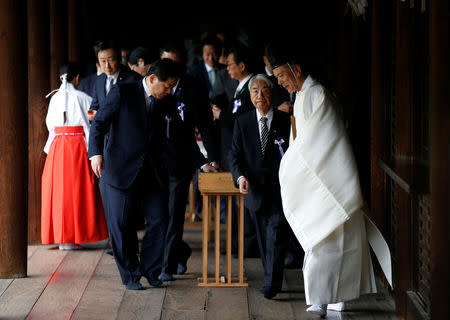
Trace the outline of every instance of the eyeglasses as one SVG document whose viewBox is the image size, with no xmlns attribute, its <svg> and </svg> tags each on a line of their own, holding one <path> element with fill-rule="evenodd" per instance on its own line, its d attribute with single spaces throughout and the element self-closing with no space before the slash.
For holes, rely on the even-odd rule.
<svg viewBox="0 0 450 320">
<path fill-rule="evenodd" d="M 225 65 L 228 67 L 234 65 L 238 64 L 236 63 L 230 63 Z"/>
</svg>

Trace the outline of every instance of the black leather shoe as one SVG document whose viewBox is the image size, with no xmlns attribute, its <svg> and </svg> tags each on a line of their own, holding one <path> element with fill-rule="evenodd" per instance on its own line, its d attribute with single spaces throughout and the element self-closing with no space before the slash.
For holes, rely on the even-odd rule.
<svg viewBox="0 0 450 320">
<path fill-rule="evenodd" d="M 143 287 L 139 281 L 135 282 L 131 282 L 127 284 L 126 285 L 126 289 L 129 290 L 143 290 Z"/>
<path fill-rule="evenodd" d="M 164 283 L 160 280 L 156 278 L 157 279 L 147 278 L 147 280 L 150 285 L 150 286 L 155 287 L 161 287 L 163 284 Z"/>
<path fill-rule="evenodd" d="M 266 299 L 271 299 L 275 297 L 279 291 L 269 287 L 263 287 L 260 292 L 261 292 Z"/>
</svg>

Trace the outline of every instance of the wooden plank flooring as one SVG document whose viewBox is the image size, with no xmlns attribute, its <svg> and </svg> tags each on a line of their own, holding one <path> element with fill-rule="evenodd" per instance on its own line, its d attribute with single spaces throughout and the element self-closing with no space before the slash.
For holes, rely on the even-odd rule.
<svg viewBox="0 0 450 320">
<path fill-rule="evenodd" d="M 266 300 L 260 292 L 263 281 L 263 271 L 260 259 L 245 259 L 245 275 L 248 279 L 249 288 L 202 288 L 197 286 L 197 278 L 201 276 L 202 268 L 201 237 L 201 226 L 186 226 L 184 239 L 192 246 L 193 252 L 188 264 L 188 271 L 185 275 L 177 276 L 175 281 L 168 282 L 161 288 L 151 288 L 144 278 L 141 282 L 147 290 L 139 291 L 127 291 L 122 284 L 113 257 L 104 252 L 104 243 L 91 245 L 86 250 L 70 251 L 59 251 L 56 246 L 28 246 L 28 277 L 17 279 L 0 279 L 0 320 L 9 320 L 30 319 L 37 320 L 82 319 L 91 320 L 116 319 L 131 320 L 136 319 L 165 320 L 180 319 L 195 320 L 199 319 L 222 320 L 320 319 L 306 313 L 301 270 L 286 270 L 283 285 L 283 292 L 277 295 L 274 300 Z M 393 299 L 385 292 L 363 297 L 357 301 L 348 303 L 350 311 L 341 313 L 329 311 L 327 319 L 351 320 L 396 320 Z M 212 277 L 214 266 L 210 260 L 209 269 Z M 233 258 L 233 270 L 236 270 L 237 261 Z M 213 251 L 211 247 L 209 257 L 213 258 Z M 225 259 L 220 259 L 223 267 Z"/>
</svg>

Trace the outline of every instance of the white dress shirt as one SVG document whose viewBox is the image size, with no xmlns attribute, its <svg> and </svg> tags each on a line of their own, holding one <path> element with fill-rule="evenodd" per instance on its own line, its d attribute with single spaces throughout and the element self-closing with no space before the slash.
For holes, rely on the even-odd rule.
<svg viewBox="0 0 450 320">
<path fill-rule="evenodd" d="M 105 86 L 106 94 L 108 94 L 112 86 L 110 88 L 110 79 L 112 79 L 112 85 L 115 85 L 117 82 L 119 75 L 119 71 L 112 75 L 107 75 L 107 77 Z"/>
</svg>

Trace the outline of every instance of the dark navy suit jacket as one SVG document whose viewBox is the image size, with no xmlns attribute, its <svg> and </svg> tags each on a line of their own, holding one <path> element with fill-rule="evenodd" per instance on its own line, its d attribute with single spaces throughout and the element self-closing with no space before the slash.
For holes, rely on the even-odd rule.
<svg viewBox="0 0 450 320">
<path fill-rule="evenodd" d="M 290 126 L 290 118 L 288 114 L 274 109 L 273 118 L 269 131 L 268 144 L 264 156 L 262 155 L 259 128 L 257 121 L 256 111 L 245 113 L 238 117 L 235 124 L 231 149 L 229 156 L 230 169 L 232 174 L 234 183 L 238 187 L 237 180 L 241 175 L 248 179 L 250 187 L 250 193 L 245 196 L 245 205 L 249 210 L 258 211 L 264 201 L 270 201 L 281 208 L 281 203 L 280 188 L 278 176 L 279 167 L 281 158 L 279 153 L 278 146 L 275 142 L 276 138 L 285 140 L 281 146 L 285 152 L 289 144 Z"/>
<path fill-rule="evenodd" d="M 207 88 L 208 92 L 210 92 L 212 88 L 209 79 L 208 73 L 206 69 L 204 61 L 202 60 L 201 62 L 192 66 L 188 69 L 188 73 L 192 75 L 195 78 L 202 84 Z M 224 65 L 220 64 L 219 63 L 216 67 L 217 70 L 216 72 L 216 76 L 217 76 L 217 72 L 218 71 L 224 68 Z"/>
<path fill-rule="evenodd" d="M 92 94 L 93 99 L 90 108 L 92 110 L 97 110 L 105 104 L 106 96 L 106 84 L 107 74 L 103 73 L 95 78 L 96 79 Z M 137 73 L 126 68 L 121 68 L 119 71 L 119 75 L 116 84 L 124 82 L 136 82 L 142 79 L 141 75 Z"/>
<path fill-rule="evenodd" d="M 157 176 L 163 185 L 166 180 L 167 171 L 164 159 L 164 152 L 167 141 L 166 136 L 166 129 L 165 110 L 173 108 L 167 99 L 156 100 L 152 113 L 147 114 L 143 84 L 139 82 L 123 83 L 113 86 L 106 99 L 105 104 L 98 111 L 90 128 L 89 147 L 88 156 L 103 155 L 105 163 L 105 167 L 102 177 L 106 183 L 120 189 L 126 189 L 131 186 L 144 163 L 150 162 L 155 169 Z M 106 147 L 104 144 L 106 132 L 109 136 Z"/>
<path fill-rule="evenodd" d="M 98 76 L 96 72 L 88 75 L 84 77 L 80 80 L 80 83 L 77 89 L 84 92 L 90 96 L 90 97 L 94 97 L 95 91 L 95 87 L 96 81 Z"/>
<path fill-rule="evenodd" d="M 250 96 L 248 85 L 249 80 L 248 80 L 233 100 L 226 105 L 221 111 L 219 122 L 221 130 L 221 139 L 222 155 L 221 159 L 224 167 L 229 169 L 228 158 L 228 153 L 230 149 L 232 142 L 235 119 L 240 115 L 249 111 L 254 111 L 255 109 L 251 101 Z M 240 106 L 237 111 L 233 113 L 234 103 L 240 101 Z"/>
<path fill-rule="evenodd" d="M 190 135 L 194 136 L 195 128 L 197 127 L 202 137 L 202 141 L 208 154 L 208 161 L 218 161 L 220 156 L 217 151 L 216 147 L 220 142 L 213 132 L 213 116 L 208 97 L 208 93 L 204 87 L 194 77 L 189 74 L 185 73 L 180 79 L 174 95 L 176 102 L 182 104 L 180 107 L 184 109 L 183 114 L 185 126 Z M 192 170 L 187 170 L 191 173 L 192 173 Z M 182 113 L 177 111 L 179 115 Z"/>
</svg>

